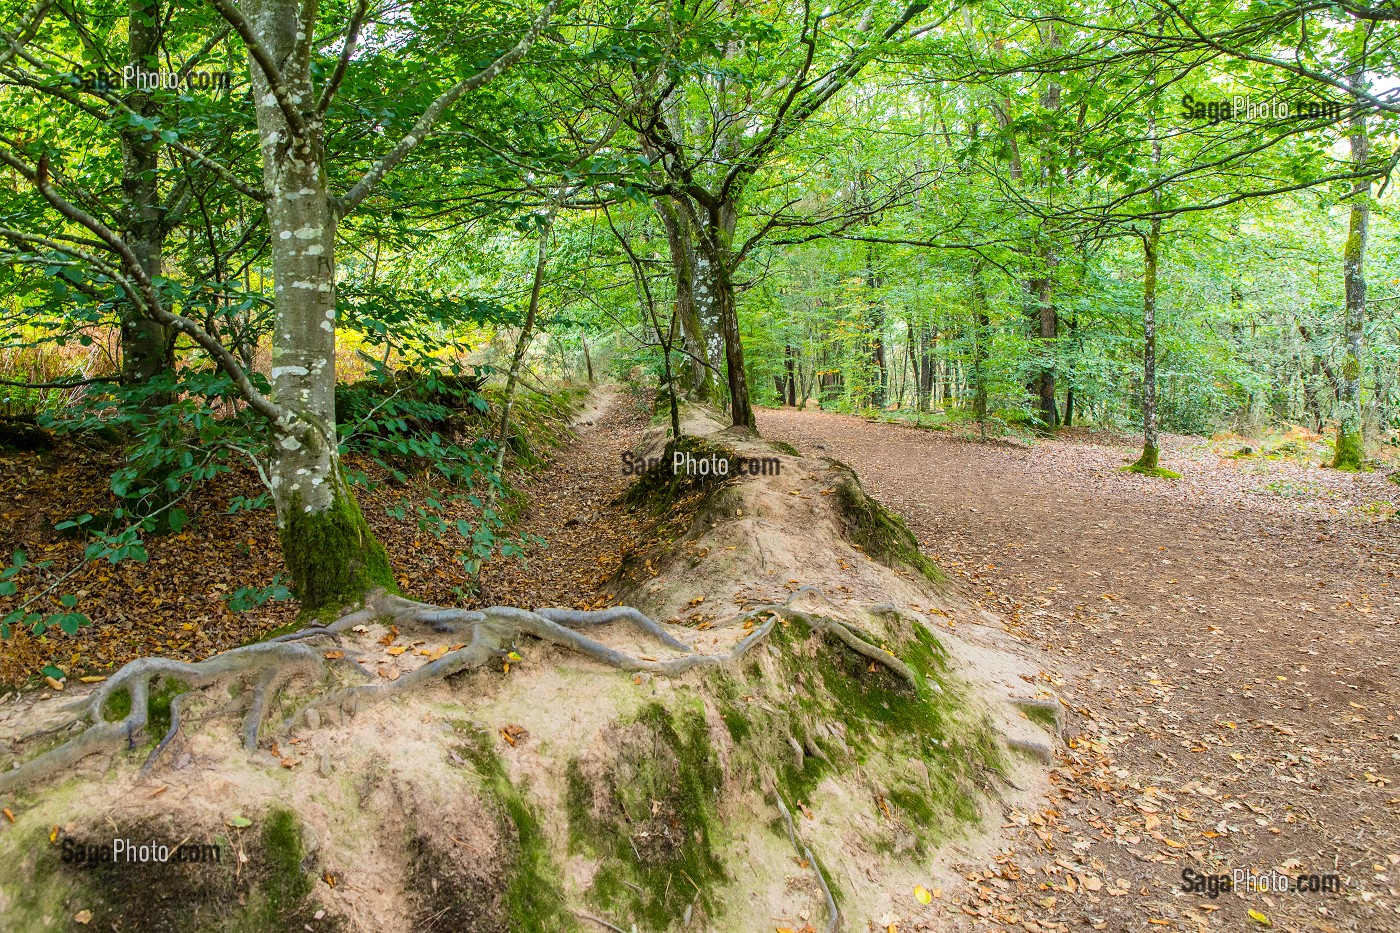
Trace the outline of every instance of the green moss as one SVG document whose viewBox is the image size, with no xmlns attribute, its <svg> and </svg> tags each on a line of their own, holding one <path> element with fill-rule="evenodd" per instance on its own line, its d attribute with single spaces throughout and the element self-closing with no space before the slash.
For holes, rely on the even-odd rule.
<svg viewBox="0 0 1400 933">
<path fill-rule="evenodd" d="M 1053 709 L 1036 704 L 1026 704 L 1019 707 L 1029 720 L 1035 723 L 1053 735 L 1059 735 L 1059 720 Z"/>
<path fill-rule="evenodd" d="M 780 452 L 796 457 L 800 457 L 801 453 L 794 445 L 778 440 L 769 440 L 769 445 Z"/>
<path fill-rule="evenodd" d="M 105 720 L 111 722 L 123 720 L 130 714 L 132 703 L 131 696 L 128 690 L 122 689 L 114 691 L 108 695 L 103 704 L 102 713 Z"/>
<path fill-rule="evenodd" d="M 683 435 L 668 442 L 656 464 L 640 476 L 620 497 L 621 503 L 631 508 L 648 510 L 654 514 L 666 513 L 683 501 L 690 500 L 701 501 L 718 490 L 733 483 L 738 473 L 738 461 L 744 458 L 732 450 L 692 435 Z M 716 457 L 729 463 L 727 476 L 713 471 L 705 475 L 676 472 L 673 468 L 673 458 L 677 453 L 693 457 L 697 460 Z"/>
<path fill-rule="evenodd" d="M 691 708 L 674 714 L 657 702 L 644 707 L 631 724 L 622 729 L 601 775 L 587 774 L 577 759 L 570 763 L 566 776 L 571 848 L 597 856 L 601 861 L 589 895 L 615 918 L 624 916 L 641 928 L 661 931 L 676 922 L 697 899 L 708 910 L 714 910 L 713 888 L 725 878 L 714 835 L 716 796 L 723 777 L 715 758 L 703 711 Z"/>
<path fill-rule="evenodd" d="M 313 888 L 311 879 L 303 869 L 305 854 L 297 817 L 290 810 L 279 808 L 271 810 L 264 820 L 261 833 L 263 863 L 267 874 L 263 889 L 264 898 L 263 913 L 269 921 L 295 915 Z"/>
<path fill-rule="evenodd" d="M 893 820 L 902 834 L 912 835 L 920 853 L 948 837 L 959 824 L 979 819 L 977 782 L 980 770 L 1000 767 L 1000 754 L 991 728 L 984 718 L 973 717 L 959 702 L 960 686 L 950 678 L 947 651 L 927 627 L 895 616 L 892 621 L 893 640 L 886 645 L 848 625 L 856 636 L 899 657 L 915 674 L 916 686 L 858 653 L 828 631 L 815 632 L 802 620 L 781 623 L 773 638 L 782 648 L 779 680 L 793 683 L 797 692 L 781 699 L 780 721 L 755 723 L 755 736 L 778 736 L 754 756 L 771 764 L 779 791 L 793 801 L 809 797 L 826 773 L 844 773 L 854 764 L 870 775 L 884 775 L 888 813 L 875 802 L 881 826 Z M 800 769 L 787 735 L 805 747 L 814 748 L 823 755 L 806 754 Z M 907 763 L 912 759 L 924 762 L 928 778 L 915 778 Z M 844 743 L 826 740 L 828 723 L 844 736 Z M 882 844 L 896 847 L 894 826 Z M 753 717 L 767 715 L 755 709 Z"/>
<path fill-rule="evenodd" d="M 1138 459 L 1128 466 L 1121 468 L 1121 471 L 1135 474 L 1160 478 L 1176 479 L 1181 477 L 1181 474 L 1159 466 L 1159 460 L 1160 452 L 1158 447 L 1145 445 L 1142 453 Z"/>
<path fill-rule="evenodd" d="M 292 588 L 300 602 L 304 613 L 313 613 L 328 608 L 334 610 L 359 601 L 375 587 L 398 592 L 386 552 L 370 530 L 353 495 L 337 476 L 337 490 L 331 508 L 321 512 L 305 512 L 294 499 L 279 531 L 283 555 L 292 579 Z"/>
<path fill-rule="evenodd" d="M 1360 472 L 1364 466 L 1364 449 L 1362 437 L 1360 431 L 1347 431 L 1339 427 L 1334 445 L 1334 455 L 1331 466 L 1336 469 L 1351 472 Z"/>
<path fill-rule="evenodd" d="M 947 576 L 919 550 L 917 540 L 901 517 L 866 494 L 854 472 L 843 464 L 831 462 L 844 473 L 835 488 L 835 497 L 845 536 L 851 543 L 860 547 L 868 556 L 892 568 L 903 566 L 913 569 L 932 582 L 943 585 Z"/>
<path fill-rule="evenodd" d="M 482 796 L 497 815 L 499 835 L 504 842 L 499 878 L 457 877 L 452 866 L 453 853 L 437 852 L 431 836 L 421 832 L 410 847 L 415 851 L 410 881 L 423 897 L 425 905 L 413 928 L 471 931 L 499 930 L 503 933 L 550 933 L 577 928 L 562 896 L 558 869 L 553 861 L 549 839 L 527 798 L 509 777 L 495 749 L 493 736 L 465 721 L 453 721 L 453 728 L 464 741 L 459 750 L 480 779 Z M 498 898 L 501 905 L 500 916 L 485 908 Z"/>
<path fill-rule="evenodd" d="M 185 682 L 175 679 L 161 679 L 154 690 L 149 694 L 147 706 L 148 715 L 147 726 L 147 735 L 159 739 L 169 730 L 171 721 L 171 705 L 175 698 L 190 689 Z M 131 701 L 128 695 L 128 706 Z"/>
<path fill-rule="evenodd" d="M 1175 479 L 1180 478 L 1181 474 L 1159 466 L 1159 448 L 1152 446 L 1144 446 L 1143 452 L 1137 461 L 1121 469 L 1121 471 L 1135 474 L 1160 478 Z"/>
</svg>

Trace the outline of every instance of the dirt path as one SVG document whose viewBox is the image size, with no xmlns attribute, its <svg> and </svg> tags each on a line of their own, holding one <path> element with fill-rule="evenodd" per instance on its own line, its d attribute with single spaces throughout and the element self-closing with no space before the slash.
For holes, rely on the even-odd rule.
<svg viewBox="0 0 1400 933">
<path fill-rule="evenodd" d="M 530 504 L 518 524 L 511 528 L 511 535 L 536 539 L 526 547 L 524 560 L 502 556 L 483 568 L 478 595 L 472 605 L 559 606 L 588 609 L 611 603 L 603 587 L 617 569 L 624 553 L 635 547 L 641 530 L 635 517 L 611 503 L 633 479 L 621 473 L 621 453 L 636 448 L 649 422 L 632 396 L 607 386 L 598 388 L 574 424 L 575 437 L 565 448 L 551 454 L 549 465 L 521 490 Z"/>
<path fill-rule="evenodd" d="M 769 410 L 758 417 L 764 435 L 851 463 L 873 494 L 905 515 L 931 557 L 965 580 L 965 589 L 1005 616 L 1011 631 L 1059 660 L 1045 675 L 1072 709 L 1055 777 L 1059 793 L 1038 813 L 1013 813 L 1014 845 L 996 864 L 969 866 L 966 890 L 946 893 L 957 916 L 974 929 L 1236 930 L 1240 929 L 1400 931 L 1400 823 L 1400 522 L 1374 520 L 1400 492 L 1378 475 L 1353 477 L 1286 463 L 1253 464 L 1221 459 L 1189 438 L 1168 438 L 1163 463 L 1187 474 L 1180 481 L 1149 480 L 1117 472 L 1131 448 L 1082 441 L 1040 443 L 1029 449 L 971 443 L 923 431 L 828 414 Z M 1231 893 L 1214 898 L 1181 892 L 1186 869 L 1209 876 L 1241 870 L 1340 875 L 1343 893 Z"/>
</svg>

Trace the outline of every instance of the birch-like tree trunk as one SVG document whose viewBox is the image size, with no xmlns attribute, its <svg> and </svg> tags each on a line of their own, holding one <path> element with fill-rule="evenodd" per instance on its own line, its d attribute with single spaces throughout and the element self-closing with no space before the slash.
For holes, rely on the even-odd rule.
<svg viewBox="0 0 1400 933">
<path fill-rule="evenodd" d="M 1362 430 L 1361 382 L 1363 342 L 1366 308 L 1366 282 L 1364 274 L 1364 262 L 1369 223 L 1371 186 L 1369 180 L 1357 180 L 1352 190 L 1348 236 L 1344 249 L 1343 266 L 1345 292 L 1344 355 L 1338 386 L 1339 403 L 1333 467 L 1348 470 L 1360 470 L 1364 460 Z M 1363 109 L 1356 104 L 1350 120 L 1350 147 L 1353 171 L 1360 172 L 1365 170 L 1369 157 L 1369 141 Z M 1358 86 L 1364 77 L 1359 67 L 1353 76 L 1353 85 Z"/>
<path fill-rule="evenodd" d="M 271 461 L 268 470 L 284 557 L 297 594 L 306 610 L 356 600 L 375 585 L 393 589 L 394 583 L 385 552 L 368 527 L 340 472 L 335 407 L 336 355 L 335 245 L 336 217 L 327 182 L 322 119 L 315 112 L 308 43 L 304 39 L 297 0 L 249 0 L 242 6 L 255 37 L 280 69 L 285 101 L 280 101 L 260 62 L 249 60 L 261 150 L 275 294 L 271 374 L 275 401 L 287 416 L 272 425 Z M 288 117 L 288 106 L 305 116 L 296 127 Z"/>
</svg>

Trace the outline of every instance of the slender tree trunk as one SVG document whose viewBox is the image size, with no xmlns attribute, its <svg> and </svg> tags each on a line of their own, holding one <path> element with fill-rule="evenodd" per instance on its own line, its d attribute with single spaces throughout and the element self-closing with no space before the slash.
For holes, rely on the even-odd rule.
<svg viewBox="0 0 1400 933">
<path fill-rule="evenodd" d="M 678 368 L 680 381 L 686 393 L 700 400 L 708 400 L 715 394 L 707 332 L 696 297 L 697 273 L 694 240 L 686 214 L 667 201 L 657 200 L 656 209 L 665 230 L 672 263 L 675 294 L 675 312 L 682 329 L 684 357 Z"/>
<path fill-rule="evenodd" d="M 979 429 L 982 440 L 986 440 L 986 421 L 988 413 L 989 403 L 985 372 L 988 355 L 987 343 L 990 326 L 990 320 L 986 305 L 986 298 L 980 275 L 981 269 L 981 258 L 973 263 L 971 289 L 975 324 L 974 339 L 974 411 L 979 424 Z"/>
<path fill-rule="evenodd" d="M 595 382 L 595 376 L 587 342 L 586 335 L 583 335 L 581 339 L 583 352 L 587 373 L 587 378 L 590 385 Z"/>
<path fill-rule="evenodd" d="M 308 121 L 304 131 L 293 130 L 277 104 L 261 67 L 250 58 L 250 71 L 262 152 L 275 293 L 271 378 L 276 400 L 292 417 L 273 425 L 269 474 L 283 554 L 304 611 L 356 601 L 374 586 L 395 587 L 387 556 L 370 531 L 339 469 L 334 395 L 336 371 L 335 218 L 328 190 L 320 121 Z M 282 69 L 291 94 L 302 100 L 314 100 L 307 57 L 292 55 L 299 27 L 297 0 L 251 0 L 242 6 L 259 39 Z"/>
<path fill-rule="evenodd" d="M 162 142 L 158 134 L 146 127 L 128 123 L 121 131 L 123 163 L 122 185 L 124 238 L 147 275 L 157 282 L 163 274 L 163 249 L 166 229 L 159 183 L 159 154 Z M 173 366 L 174 336 L 172 331 L 131 306 L 121 315 L 122 379 L 127 386 L 142 386 Z M 158 0 L 128 0 L 128 65 L 144 72 L 158 69 L 163 16 Z M 127 103 L 136 113 L 147 119 L 159 116 L 159 109 L 149 92 L 138 87 L 128 92 Z M 168 395 L 162 394 L 148 397 L 145 407 L 152 410 L 168 401 Z"/>
<path fill-rule="evenodd" d="M 731 242 L 737 217 L 733 205 L 722 204 L 708 213 L 708 228 L 703 238 L 705 257 L 711 276 L 712 288 L 709 297 L 713 304 L 725 353 L 727 384 L 730 400 L 731 424 L 757 431 L 753 410 L 735 301 Z"/>
<path fill-rule="evenodd" d="M 514 397 L 524 356 L 532 338 L 539 305 L 548 257 L 550 235 L 552 230 L 553 215 L 552 208 L 540 230 L 536 261 L 526 313 L 513 355 L 511 367 L 508 373 L 497 436 L 497 454 L 495 470 L 498 477 L 503 476 Z M 494 500 L 495 489 L 493 485 L 492 496 Z"/>
<path fill-rule="evenodd" d="M 1365 252 L 1368 233 L 1371 186 L 1369 180 L 1359 180 L 1352 189 L 1348 237 L 1344 251 L 1345 321 L 1344 326 L 1345 353 L 1340 375 L 1337 431 L 1332 466 L 1339 469 L 1360 470 L 1364 462 L 1362 427 L 1361 379 L 1364 329 L 1366 309 Z M 1363 109 L 1356 104 L 1350 122 L 1350 145 L 1353 168 L 1359 172 L 1365 169 L 1369 156 L 1369 142 Z M 1354 86 L 1365 80 L 1359 67 L 1351 79 Z"/>
<path fill-rule="evenodd" d="M 1160 218 L 1154 217 L 1150 223 L 1149 233 L 1143 238 L 1145 268 L 1143 309 L 1144 341 L 1142 404 L 1144 446 L 1142 454 L 1133 466 L 1143 471 L 1158 470 L 1159 448 L 1156 373 L 1156 320 L 1158 253 L 1160 238 Z"/>
<path fill-rule="evenodd" d="M 796 349 L 789 343 L 785 345 L 786 397 L 786 404 L 792 407 L 796 407 L 797 403 Z"/>
</svg>

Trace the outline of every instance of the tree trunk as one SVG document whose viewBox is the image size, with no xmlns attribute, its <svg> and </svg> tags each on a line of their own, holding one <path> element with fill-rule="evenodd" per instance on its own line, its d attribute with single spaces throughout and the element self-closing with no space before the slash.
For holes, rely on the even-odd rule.
<svg viewBox="0 0 1400 933">
<path fill-rule="evenodd" d="M 586 335 L 583 335 L 581 339 L 583 352 L 587 373 L 587 378 L 590 385 L 595 382 L 595 376 L 587 342 Z"/>
<path fill-rule="evenodd" d="M 1157 417 L 1156 366 L 1156 301 L 1158 261 L 1158 247 L 1160 239 L 1160 218 L 1154 217 L 1150 223 L 1149 233 L 1143 240 L 1145 265 L 1143 311 L 1144 337 L 1142 407 L 1144 442 L 1143 453 L 1133 466 L 1144 472 L 1158 470 L 1159 442 Z"/>
<path fill-rule="evenodd" d="M 124 238 L 148 277 L 157 282 L 163 274 L 163 248 L 166 229 L 159 184 L 159 154 L 162 141 L 155 131 L 128 122 L 121 131 L 123 166 L 122 182 Z M 141 387 L 173 366 L 174 333 L 133 306 L 123 310 L 120 323 L 123 384 Z M 163 16 L 157 0 L 130 0 L 128 22 L 128 65 L 142 72 L 158 70 Z M 144 118 L 157 118 L 159 111 L 149 92 L 138 87 L 125 98 L 130 108 Z M 142 407 L 151 410 L 169 401 L 166 393 L 148 397 Z"/>
<path fill-rule="evenodd" d="M 981 263 L 980 259 L 973 264 L 971 286 L 975 325 L 974 340 L 974 409 L 982 439 L 986 440 L 986 422 L 989 404 L 985 370 L 988 357 L 987 343 L 990 326 L 990 319 L 987 311 L 985 293 L 980 279 Z"/>
<path fill-rule="evenodd" d="M 283 554 L 304 612 L 357 601 L 376 585 L 391 589 L 395 585 L 385 551 L 373 536 L 339 469 L 334 397 L 336 366 L 334 253 L 336 221 L 328 191 L 320 120 L 308 120 L 303 133 L 293 130 L 277 103 L 262 69 L 250 56 L 250 70 L 262 153 L 275 290 L 271 377 L 276 400 L 291 416 L 273 425 L 269 473 Z M 283 63 L 283 76 L 294 99 L 313 102 L 308 56 L 293 54 L 299 28 L 297 0 L 252 0 L 242 7 L 256 34 L 274 61 Z"/>
<path fill-rule="evenodd" d="M 1366 307 L 1366 283 L 1364 275 L 1365 250 L 1368 232 L 1371 188 L 1369 180 L 1360 180 L 1353 186 L 1348 235 L 1344 251 L 1345 316 L 1344 331 L 1345 351 L 1340 375 L 1337 431 L 1332 466 L 1339 469 L 1358 470 L 1364 465 L 1364 451 L 1362 432 L 1361 384 L 1363 341 Z M 1354 172 L 1364 171 L 1369 157 L 1369 142 L 1363 109 L 1356 104 L 1350 122 L 1350 147 Z M 1354 86 L 1362 83 L 1363 73 L 1359 68 L 1351 79 Z"/>
<path fill-rule="evenodd" d="M 708 229 L 702 239 L 705 263 L 711 276 L 707 297 L 712 302 L 724 348 L 732 425 L 757 430 L 750 394 L 737 313 L 732 275 L 734 258 L 730 247 L 737 216 L 733 205 L 721 204 L 708 213 Z"/>
<path fill-rule="evenodd" d="M 792 407 L 796 407 L 797 403 L 796 349 L 789 343 L 785 345 L 786 393 L 786 404 Z"/>
<path fill-rule="evenodd" d="M 715 395 L 707 331 L 697 303 L 696 288 L 696 251 L 690 225 L 685 214 L 672 204 L 658 199 L 656 209 L 665 229 L 673 270 L 675 294 L 675 313 L 682 329 L 684 357 L 679 367 L 679 379 L 686 393 L 699 400 L 709 400 Z"/>
</svg>

